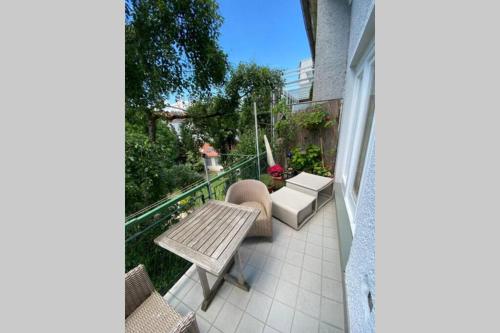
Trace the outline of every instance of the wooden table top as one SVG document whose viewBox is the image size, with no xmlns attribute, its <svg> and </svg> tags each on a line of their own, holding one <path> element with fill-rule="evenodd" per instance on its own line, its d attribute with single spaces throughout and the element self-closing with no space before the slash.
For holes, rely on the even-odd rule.
<svg viewBox="0 0 500 333">
<path fill-rule="evenodd" d="M 260 213 L 259 209 L 237 205 L 215 200 L 210 200 L 204 205 L 198 208 L 186 218 L 156 238 L 153 242 L 162 247 L 216 275 L 221 274 L 238 248 Z"/>
</svg>

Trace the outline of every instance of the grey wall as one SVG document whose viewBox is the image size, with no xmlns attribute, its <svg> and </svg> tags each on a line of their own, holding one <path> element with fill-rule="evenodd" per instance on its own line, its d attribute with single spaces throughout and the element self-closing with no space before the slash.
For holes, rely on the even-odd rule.
<svg viewBox="0 0 500 333">
<path fill-rule="evenodd" d="M 356 231 L 353 240 L 345 275 L 346 291 L 350 332 L 354 333 L 361 332 L 375 332 L 375 211 L 375 136 L 373 136 L 367 154 L 367 162 L 361 186 L 358 204 L 355 219 Z M 370 310 L 368 303 L 368 293 L 370 293 L 372 298 L 373 310 Z"/>
<path fill-rule="evenodd" d="M 318 0 L 317 5 L 317 23 L 315 53 L 315 73 L 313 93 L 313 100 L 317 100 L 338 99 L 343 97 L 347 59 L 347 54 L 349 38 L 349 7 L 346 0 Z"/>
</svg>

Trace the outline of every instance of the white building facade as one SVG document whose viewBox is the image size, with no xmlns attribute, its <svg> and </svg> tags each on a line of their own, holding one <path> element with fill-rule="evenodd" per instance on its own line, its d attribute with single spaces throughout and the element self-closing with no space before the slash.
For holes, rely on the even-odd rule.
<svg viewBox="0 0 500 333">
<path fill-rule="evenodd" d="M 342 101 L 339 125 L 340 131 L 335 167 L 335 197 L 341 260 L 345 291 L 346 328 L 352 332 L 373 332 L 375 328 L 375 32 L 375 5 L 373 0 L 301 0 L 305 23 L 314 63 L 315 71 L 313 89 L 313 101 L 338 99 Z"/>
</svg>

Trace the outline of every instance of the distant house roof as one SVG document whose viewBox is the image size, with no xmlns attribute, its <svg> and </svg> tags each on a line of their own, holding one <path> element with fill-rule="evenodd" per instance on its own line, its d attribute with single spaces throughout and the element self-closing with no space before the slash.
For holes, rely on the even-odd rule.
<svg viewBox="0 0 500 333">
<path fill-rule="evenodd" d="M 218 157 L 219 155 L 217 151 L 208 143 L 204 143 L 202 147 L 200 148 L 200 152 L 208 157 Z"/>
</svg>

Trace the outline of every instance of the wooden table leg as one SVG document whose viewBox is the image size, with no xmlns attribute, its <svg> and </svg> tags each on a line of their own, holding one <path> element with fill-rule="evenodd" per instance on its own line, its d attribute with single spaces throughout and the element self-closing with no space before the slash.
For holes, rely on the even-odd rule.
<svg viewBox="0 0 500 333">
<path fill-rule="evenodd" d="M 241 260 L 239 250 L 235 252 L 234 261 L 234 265 L 236 266 L 236 270 L 237 276 L 236 278 L 229 274 L 225 274 L 224 279 L 229 282 L 245 291 L 249 291 L 250 287 L 246 281 L 245 281 L 242 269 Z"/>
<path fill-rule="evenodd" d="M 196 266 L 198 273 L 200 282 L 202 287 L 204 299 L 201 308 L 203 311 L 207 311 L 206 310 L 215 296 L 217 291 L 220 287 L 221 286 L 224 279 L 221 277 L 218 278 L 214 284 L 212 288 L 211 289 L 208 282 L 207 273 L 204 269 L 198 266 Z"/>
</svg>

